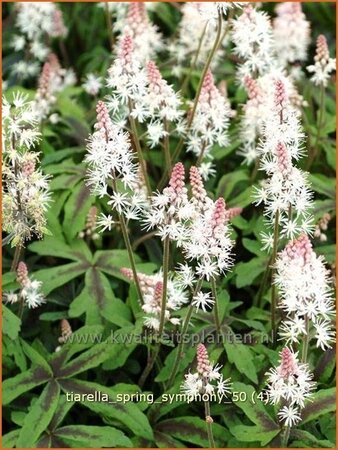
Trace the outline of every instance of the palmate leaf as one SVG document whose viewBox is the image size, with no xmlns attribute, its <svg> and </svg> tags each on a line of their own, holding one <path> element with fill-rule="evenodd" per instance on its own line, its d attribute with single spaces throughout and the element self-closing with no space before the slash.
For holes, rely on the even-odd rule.
<svg viewBox="0 0 338 450">
<path fill-rule="evenodd" d="M 292 444 L 298 447 L 302 442 L 304 446 L 308 446 L 312 448 L 336 448 L 335 444 L 327 440 L 325 440 L 319 439 L 310 433 L 304 430 L 292 429 L 290 435 L 290 439 L 294 440 L 293 441 Z"/>
<path fill-rule="evenodd" d="M 275 436 L 281 432 L 280 427 L 270 431 L 263 430 L 258 426 L 254 426 L 238 425 L 230 428 L 230 431 L 238 441 L 247 442 L 260 442 L 262 446 L 266 446 Z"/>
<path fill-rule="evenodd" d="M 55 289 L 82 275 L 91 265 L 87 262 L 74 262 L 67 264 L 58 266 L 46 269 L 42 269 L 34 273 L 35 279 L 42 282 L 42 291 L 46 296 Z"/>
<path fill-rule="evenodd" d="M 2 312 L 3 316 L 2 318 L 3 322 L 2 327 L 3 325 L 3 333 L 13 340 L 17 339 L 19 333 L 21 328 L 21 322 L 20 318 L 15 315 L 6 305 L 2 305 Z"/>
<path fill-rule="evenodd" d="M 253 362 L 253 353 L 249 347 L 241 343 L 230 342 L 224 341 L 224 346 L 230 363 L 233 363 L 241 374 L 242 374 L 248 378 L 253 382 L 257 384 L 258 383 L 257 372 L 256 368 Z"/>
<path fill-rule="evenodd" d="M 241 409 L 244 413 L 261 431 L 272 432 L 276 430 L 280 430 L 279 426 L 270 416 L 266 410 L 262 402 L 255 395 L 255 390 L 253 386 L 248 385 L 238 382 L 234 382 L 232 390 L 234 392 L 246 392 L 246 401 L 237 401 L 233 403 Z"/>
<path fill-rule="evenodd" d="M 146 416 L 142 413 L 136 405 L 132 403 L 126 403 L 126 404 L 118 402 L 112 404 L 103 401 L 97 402 L 82 400 L 81 404 L 86 407 L 104 417 L 112 419 L 123 424 L 133 433 L 148 440 L 153 441 L 153 431 Z M 100 392 L 108 395 L 110 401 L 116 401 L 116 394 L 110 389 L 104 386 L 94 383 L 73 379 L 67 380 L 60 380 L 60 385 L 65 392 L 71 392 L 79 394 L 95 394 L 95 392 Z"/>
<path fill-rule="evenodd" d="M 57 429 L 52 435 L 60 439 L 64 442 L 71 448 L 88 448 L 117 447 L 129 448 L 133 447 L 131 440 L 121 431 L 115 428 L 103 426 L 71 425 Z"/>
<path fill-rule="evenodd" d="M 88 187 L 83 180 L 71 190 L 73 191 L 64 206 L 65 217 L 64 217 L 63 228 L 68 239 L 70 240 L 74 238 L 80 231 L 84 229 L 86 220 L 90 207 L 94 201 L 94 197 L 90 196 L 90 191 Z"/>
<path fill-rule="evenodd" d="M 3 404 L 5 405 L 9 403 L 22 394 L 50 380 L 51 376 L 49 371 L 42 367 L 36 367 L 36 368 L 28 370 L 4 381 L 2 386 Z"/>
<path fill-rule="evenodd" d="M 316 392 L 311 399 L 312 401 L 308 403 L 302 411 L 301 415 L 302 419 L 302 424 L 309 422 L 325 414 L 336 411 L 336 388 L 330 388 Z"/>
<path fill-rule="evenodd" d="M 39 397 L 32 406 L 25 418 L 24 423 L 19 435 L 16 445 L 19 448 L 33 448 L 39 437 L 47 427 L 57 407 L 60 390 L 60 385 L 54 380 L 48 383 Z"/>
<path fill-rule="evenodd" d="M 156 426 L 156 431 L 174 438 L 199 446 L 203 448 L 208 448 L 209 444 L 206 425 L 205 421 L 197 417 L 184 416 L 176 419 L 169 419 L 161 422 Z M 212 426 L 216 447 L 225 448 L 230 435 L 228 430 L 217 423 L 213 423 Z"/>
<path fill-rule="evenodd" d="M 108 280 L 104 274 L 95 267 L 93 267 L 86 271 L 85 280 L 85 286 L 81 293 L 73 301 L 70 306 L 69 313 L 69 317 L 77 317 L 85 313 L 86 315 L 86 324 L 89 325 L 96 324 L 102 322 L 102 317 L 119 326 L 124 326 L 131 323 L 131 313 L 127 305 L 115 297 Z"/>
</svg>

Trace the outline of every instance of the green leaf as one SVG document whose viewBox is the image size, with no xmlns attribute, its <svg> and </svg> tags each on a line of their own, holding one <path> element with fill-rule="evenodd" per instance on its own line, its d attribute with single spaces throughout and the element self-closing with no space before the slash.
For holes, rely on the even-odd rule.
<svg viewBox="0 0 338 450">
<path fill-rule="evenodd" d="M 235 171 L 225 175 L 223 175 L 219 182 L 216 194 L 216 197 L 223 197 L 226 199 L 228 199 L 233 191 L 233 190 L 238 183 L 248 180 L 248 175 L 247 171 L 241 170 L 237 171 Z"/>
<path fill-rule="evenodd" d="M 120 269 L 123 267 L 130 267 L 130 264 L 127 250 L 123 249 L 124 250 L 115 249 L 117 250 L 111 250 L 97 251 L 94 256 L 93 263 L 98 269 L 121 280 L 126 280 L 126 277 L 121 274 Z M 136 264 L 141 261 L 138 255 L 134 254 Z"/>
<path fill-rule="evenodd" d="M 72 193 L 65 204 L 64 209 L 65 215 L 63 224 L 63 228 L 65 233 L 69 240 L 73 239 L 80 231 L 84 229 L 86 221 L 87 216 L 90 208 L 95 198 L 90 195 L 90 191 L 88 187 L 84 182 L 80 182 L 76 187 L 72 189 Z"/>
<path fill-rule="evenodd" d="M 4 381 L 2 386 L 3 404 L 5 405 L 9 403 L 22 394 L 32 389 L 37 386 L 46 382 L 50 379 L 50 374 L 44 367 L 38 367 L 21 373 L 14 377 L 8 379 Z"/>
<path fill-rule="evenodd" d="M 95 345 L 91 348 L 80 355 L 68 363 L 63 367 L 61 367 L 58 373 L 58 378 L 68 378 L 85 371 L 98 366 L 108 358 L 113 358 L 117 356 L 121 350 L 120 345 L 116 344 L 112 344 L 106 341 L 99 344 Z"/>
<path fill-rule="evenodd" d="M 34 273 L 34 276 L 37 280 L 42 282 L 42 290 L 45 295 L 48 295 L 52 291 L 58 287 L 63 285 L 67 283 L 73 279 L 78 277 L 82 275 L 91 265 L 87 262 L 74 262 L 71 263 L 50 268 L 42 269 Z"/>
<path fill-rule="evenodd" d="M 20 430 L 14 430 L 2 436 L 2 448 L 4 449 L 8 448 L 12 448 L 16 447 L 17 440 L 19 436 L 20 432 Z"/>
<path fill-rule="evenodd" d="M 262 430 L 260 427 L 256 426 L 237 425 L 230 428 L 230 432 L 234 435 L 237 440 L 244 442 L 260 442 L 262 446 L 266 446 L 276 435 L 280 433 L 280 428 L 278 427 L 274 430 L 270 431 Z"/>
<path fill-rule="evenodd" d="M 264 253 L 262 250 L 262 246 L 261 243 L 256 240 L 245 238 L 243 238 L 242 241 L 244 247 L 252 253 L 259 257 L 265 254 Z"/>
<path fill-rule="evenodd" d="M 100 316 L 119 326 L 125 326 L 131 324 L 131 314 L 127 305 L 120 300 L 116 299 L 109 282 L 105 275 L 95 267 L 88 270 L 85 276 L 85 287 L 86 295 L 82 295 L 82 312 L 86 312 L 86 324 L 90 325 L 100 321 Z M 74 309 L 71 308 L 70 315 L 74 314 Z"/>
<path fill-rule="evenodd" d="M 60 391 L 60 387 L 56 381 L 50 381 L 47 385 L 38 399 L 34 402 L 25 418 L 24 423 L 17 441 L 17 448 L 34 448 L 37 441 L 42 432 L 46 430 L 50 421 L 52 418 L 57 406 Z"/>
<path fill-rule="evenodd" d="M 240 408 L 251 421 L 261 430 L 268 432 L 273 431 L 279 427 L 270 416 L 266 410 L 263 403 L 256 397 L 256 393 L 255 389 L 251 386 L 238 382 L 234 382 L 232 392 L 243 392 L 247 395 L 245 401 L 237 401 L 233 403 Z"/>
<path fill-rule="evenodd" d="M 57 407 L 51 420 L 49 424 L 48 429 L 53 431 L 54 430 L 60 425 L 74 404 L 71 402 L 67 400 L 66 396 L 61 394 L 59 397 L 59 401 L 58 402 Z"/>
<path fill-rule="evenodd" d="M 206 425 L 205 421 L 197 417 L 182 416 L 176 419 L 171 419 L 160 422 L 155 429 L 157 431 L 170 436 L 203 448 L 208 448 L 209 444 Z M 224 448 L 228 439 L 229 433 L 226 429 L 217 423 L 213 423 L 212 426 L 216 447 Z"/>
<path fill-rule="evenodd" d="M 101 416 L 113 419 L 123 424 L 133 433 L 148 440 L 153 441 L 153 431 L 146 416 L 142 413 L 136 405 L 132 403 L 127 403 L 117 402 L 116 394 L 109 388 L 95 383 L 72 379 L 60 380 L 61 387 L 66 392 L 71 392 L 75 394 L 95 395 L 95 393 L 99 392 L 108 396 L 109 401 L 102 401 L 98 402 L 94 401 L 89 401 L 82 397 L 80 401 L 82 405 L 97 413 Z M 114 404 L 109 403 L 110 401 L 115 402 Z"/>
<path fill-rule="evenodd" d="M 4 334 L 8 336 L 13 340 L 17 339 L 21 328 L 21 319 L 14 314 L 6 305 L 2 305 L 2 310 L 3 318 L 2 329 Z"/>
<path fill-rule="evenodd" d="M 243 344 L 239 343 L 233 343 L 225 341 L 224 344 L 225 349 L 230 363 L 234 364 L 240 373 L 244 375 L 252 381 L 257 384 L 258 382 L 257 373 L 256 368 L 253 362 L 253 355 L 249 347 Z"/>
<path fill-rule="evenodd" d="M 336 411 L 336 392 L 335 388 L 330 388 L 316 392 L 311 399 L 311 402 L 308 403 L 302 411 L 301 415 L 302 417 L 302 424 L 312 421 L 325 414 Z"/>
<path fill-rule="evenodd" d="M 319 439 L 310 433 L 304 430 L 292 429 L 290 434 L 290 438 L 294 441 L 293 446 L 298 442 L 301 441 L 305 443 L 310 447 L 308 448 L 336 448 L 335 444 L 327 440 L 323 440 Z"/>
<path fill-rule="evenodd" d="M 22 346 L 22 348 L 24 352 L 28 358 L 32 363 L 33 364 L 43 368 L 52 376 L 53 374 L 52 370 L 49 364 L 39 351 L 36 350 L 31 346 L 23 339 L 19 339 Z"/>
<path fill-rule="evenodd" d="M 220 160 L 229 155 L 230 154 L 241 145 L 241 141 L 240 140 L 236 140 L 234 139 L 228 146 L 224 147 L 218 146 L 219 145 L 214 146 L 211 152 L 211 153 L 214 157 L 215 160 Z"/>
<path fill-rule="evenodd" d="M 72 157 L 77 154 L 81 154 L 85 151 L 83 147 L 70 147 L 72 148 L 67 148 L 60 150 L 58 150 L 43 157 L 41 161 L 41 166 L 45 166 L 49 164 L 57 163 L 68 157 Z"/>
<path fill-rule="evenodd" d="M 64 442 L 68 444 L 70 448 L 102 448 L 106 447 L 117 448 L 115 447 L 129 448 L 133 447 L 133 445 L 129 438 L 121 431 L 115 428 L 103 426 L 75 425 L 71 425 L 60 428 L 54 432 L 54 436 L 61 438 Z"/>
<path fill-rule="evenodd" d="M 246 286 L 250 286 L 261 273 L 263 273 L 266 268 L 267 261 L 266 257 L 256 257 L 247 262 L 241 262 L 237 264 L 234 271 L 236 275 L 236 287 L 241 288 Z"/>
<path fill-rule="evenodd" d="M 313 190 L 318 193 L 323 194 L 328 197 L 334 199 L 335 197 L 335 180 L 334 178 L 330 178 L 322 174 L 309 174 L 309 179 Z"/>
</svg>

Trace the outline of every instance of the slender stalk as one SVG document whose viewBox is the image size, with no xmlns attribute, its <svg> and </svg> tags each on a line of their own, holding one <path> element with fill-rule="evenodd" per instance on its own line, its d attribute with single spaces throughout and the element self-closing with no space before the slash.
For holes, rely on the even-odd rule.
<svg viewBox="0 0 338 450">
<path fill-rule="evenodd" d="M 146 166 L 141 147 L 138 135 L 137 127 L 135 119 L 132 117 L 131 113 L 133 109 L 133 104 L 131 100 L 129 100 L 129 109 L 130 113 L 129 116 L 129 120 L 132 132 L 133 139 L 138 157 L 139 162 L 140 166 L 147 189 L 149 197 L 150 196 L 151 196 L 152 191 L 150 185 Z"/>
<path fill-rule="evenodd" d="M 217 50 L 221 36 L 222 28 L 222 16 L 219 12 L 218 21 L 218 25 L 216 37 L 213 47 L 204 66 L 197 90 L 192 111 L 189 118 L 187 123 L 186 132 L 188 132 L 193 122 L 197 107 L 203 84 L 206 75 L 212 61 L 213 57 Z M 185 140 L 182 136 L 173 154 L 172 159 L 173 165 L 178 158 L 182 150 Z M 159 184 L 158 189 L 162 189 L 165 183 L 166 179 L 166 174 L 164 174 Z"/>
<path fill-rule="evenodd" d="M 257 295 L 254 300 L 254 305 L 260 307 L 262 307 L 261 301 L 263 292 L 264 292 L 264 289 L 268 280 L 269 275 L 271 266 L 272 257 L 271 256 L 268 260 L 266 267 L 261 284 L 260 285 Z"/>
<path fill-rule="evenodd" d="M 288 426 L 287 425 L 284 429 L 283 435 L 282 438 L 282 443 L 281 447 L 283 448 L 287 448 L 288 442 L 290 435 L 290 427 Z"/>
<path fill-rule="evenodd" d="M 119 221 L 121 228 L 125 244 L 127 250 L 130 263 L 133 274 L 133 276 L 137 291 L 140 301 L 143 305 L 143 296 L 138 277 L 137 272 L 135 260 L 131 244 L 127 227 L 123 214 L 117 212 Z M 115 179 L 113 174 L 112 180 L 112 184 L 114 192 L 117 192 L 117 187 Z"/>
<path fill-rule="evenodd" d="M 169 128 L 167 119 L 164 119 L 164 127 L 165 135 L 163 144 L 164 146 L 164 150 L 166 167 L 166 171 L 168 178 L 170 177 L 170 173 L 172 165 L 170 150 L 169 141 Z"/>
<path fill-rule="evenodd" d="M 22 246 L 21 245 L 17 245 L 15 249 L 15 250 L 12 262 L 10 271 L 12 272 L 16 271 L 20 259 L 22 248 Z"/>
<path fill-rule="evenodd" d="M 122 232 L 124 240 L 127 250 L 133 274 L 133 276 L 137 290 L 138 295 L 141 303 L 143 303 L 143 295 L 140 286 L 137 274 L 136 265 L 129 236 L 125 220 L 123 214 L 118 214 Z"/>
<path fill-rule="evenodd" d="M 272 282 L 271 299 L 271 325 L 273 341 L 274 346 L 276 343 L 276 320 L 277 298 L 277 292 L 276 287 L 274 283 L 274 276 L 275 272 L 274 265 L 276 260 L 277 254 L 279 235 L 279 210 L 276 211 L 274 230 L 274 235 L 273 248 L 271 264 L 272 266 L 272 273 L 271 278 Z"/>
<path fill-rule="evenodd" d="M 182 95 L 184 94 L 191 76 L 192 72 L 196 65 L 197 61 L 201 48 L 204 37 L 206 32 L 207 26 L 207 24 L 206 24 L 200 37 L 198 47 L 195 54 L 194 58 L 191 64 L 188 72 L 182 84 L 181 91 Z"/>
<path fill-rule="evenodd" d="M 318 146 L 321 135 L 321 129 L 322 129 L 325 110 L 325 88 L 322 84 L 320 91 L 320 100 L 319 107 L 318 122 L 316 138 L 314 146 L 311 148 L 311 152 L 306 166 L 306 170 L 309 170 L 312 164 L 319 154 L 319 151 Z"/>
<path fill-rule="evenodd" d="M 157 231 L 152 231 L 148 233 L 141 236 L 133 242 L 132 247 L 133 251 L 135 251 L 139 246 L 140 245 L 147 240 L 152 238 L 152 237 L 156 236 Z"/>
<path fill-rule="evenodd" d="M 303 338 L 302 357 L 302 362 L 306 364 L 308 351 L 309 343 L 309 334 L 310 324 L 308 315 L 306 315 L 305 318 L 305 324 L 306 334 L 304 334 Z"/>
<path fill-rule="evenodd" d="M 167 298 L 167 288 L 169 268 L 170 245 L 170 241 L 169 237 L 166 237 L 164 242 L 163 261 L 163 281 L 162 302 L 161 307 L 160 322 L 158 334 L 159 338 L 156 347 L 152 356 L 148 359 L 147 364 L 139 380 L 139 386 L 142 388 L 144 384 L 154 365 L 160 349 L 161 345 L 161 339 L 164 327 L 165 321 L 165 317 Z"/>
<path fill-rule="evenodd" d="M 202 160 L 203 160 L 206 147 L 206 142 L 204 141 L 202 145 L 201 151 L 199 155 L 197 160 L 196 165 L 198 168 L 201 164 Z"/>
<path fill-rule="evenodd" d="M 177 373 L 183 354 L 184 337 L 188 329 L 191 317 L 193 312 L 194 306 L 190 303 L 188 309 L 187 314 L 183 323 L 182 328 L 179 345 L 178 345 L 176 357 L 174 364 L 168 383 L 168 387 L 171 387 Z M 199 279 L 196 287 L 193 293 L 193 297 L 200 291 L 202 284 L 202 279 Z"/>
<path fill-rule="evenodd" d="M 205 411 L 206 421 L 207 431 L 209 443 L 209 447 L 211 448 L 215 448 L 215 443 L 213 435 L 212 426 L 212 420 L 210 410 L 210 406 L 209 401 L 205 401 L 204 403 L 205 407 Z"/>
<path fill-rule="evenodd" d="M 215 323 L 217 334 L 220 334 L 221 332 L 221 326 L 218 309 L 218 301 L 217 292 L 216 283 L 215 279 L 211 279 L 211 286 L 212 294 L 214 298 L 215 303 L 214 304 L 214 309 L 213 307 L 214 313 Z"/>
<path fill-rule="evenodd" d="M 23 316 L 24 306 L 24 297 L 21 295 L 19 307 L 18 316 L 21 320 Z"/>
<path fill-rule="evenodd" d="M 253 170 L 250 177 L 250 183 L 253 183 L 255 180 L 258 173 L 260 162 L 260 158 L 258 157 L 257 156 Z"/>
<path fill-rule="evenodd" d="M 114 38 L 112 29 L 113 29 L 111 17 L 111 14 L 109 10 L 109 6 L 107 2 L 105 4 L 105 11 L 106 25 L 108 33 L 110 48 L 112 49 L 114 45 Z"/>
<path fill-rule="evenodd" d="M 167 299 L 167 293 L 168 277 L 169 269 L 170 247 L 170 240 L 168 236 L 167 236 L 164 241 L 163 262 L 163 284 L 162 299 L 161 310 L 159 330 L 159 338 L 161 339 L 162 334 L 163 332 L 165 320 L 165 315 Z"/>
</svg>

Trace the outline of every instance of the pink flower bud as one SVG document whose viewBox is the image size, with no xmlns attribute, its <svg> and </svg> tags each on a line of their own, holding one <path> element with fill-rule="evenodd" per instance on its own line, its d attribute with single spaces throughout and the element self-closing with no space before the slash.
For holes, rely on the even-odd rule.
<svg viewBox="0 0 338 450">
<path fill-rule="evenodd" d="M 198 373 L 202 375 L 203 377 L 207 378 L 212 368 L 209 359 L 206 347 L 202 344 L 200 343 L 197 348 L 197 369 Z"/>
<path fill-rule="evenodd" d="M 294 259 L 298 258 L 302 258 L 305 264 L 311 261 L 312 251 L 313 253 L 311 242 L 306 234 L 302 234 L 299 238 L 287 244 L 286 248 L 286 252 L 289 258 Z"/>
<path fill-rule="evenodd" d="M 297 372 L 297 363 L 296 363 L 294 354 L 291 352 L 289 348 L 285 347 L 281 352 L 281 364 L 279 370 L 280 375 L 285 379 Z"/>
<path fill-rule="evenodd" d="M 27 286 L 30 282 L 28 275 L 28 269 L 25 263 L 21 261 L 22 262 L 19 262 L 17 269 L 17 280 L 19 284 L 23 287 Z"/>
<path fill-rule="evenodd" d="M 193 166 L 192 166 L 190 170 L 190 182 L 192 191 L 192 195 L 196 201 L 197 201 L 198 205 L 202 207 L 204 203 L 207 196 L 206 190 L 205 190 L 203 182 L 202 177 L 197 167 Z"/>
</svg>

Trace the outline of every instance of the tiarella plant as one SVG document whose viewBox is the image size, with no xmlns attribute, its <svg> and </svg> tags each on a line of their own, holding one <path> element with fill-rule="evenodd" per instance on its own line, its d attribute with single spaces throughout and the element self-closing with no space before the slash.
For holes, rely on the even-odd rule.
<svg viewBox="0 0 338 450">
<path fill-rule="evenodd" d="M 183 2 L 4 3 L 3 102 L 3 358 L 4 448 L 247 448 L 335 448 L 335 308 L 334 304 L 335 234 L 335 113 L 334 4 L 328 3 Z"/>
</svg>

